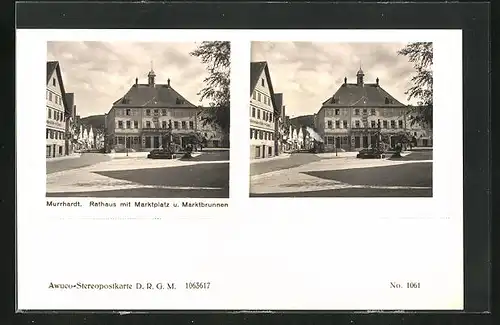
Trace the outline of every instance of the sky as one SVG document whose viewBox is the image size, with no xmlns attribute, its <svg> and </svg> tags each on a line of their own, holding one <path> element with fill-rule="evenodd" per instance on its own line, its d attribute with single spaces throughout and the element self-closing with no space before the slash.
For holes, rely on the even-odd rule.
<svg viewBox="0 0 500 325">
<path fill-rule="evenodd" d="M 82 117 L 93 115 L 108 113 L 114 101 L 122 97 L 135 82 L 135 78 L 139 78 L 139 83 L 147 83 L 147 75 L 151 68 L 151 61 L 153 61 L 153 68 L 156 74 L 156 83 L 167 83 L 167 79 L 170 78 L 171 86 L 188 100 L 195 105 L 200 105 L 198 93 L 203 87 L 203 79 L 209 74 L 205 71 L 206 66 L 199 59 L 188 54 L 197 47 L 196 43 L 169 43 L 125 42 L 48 42 L 47 61 L 55 60 L 60 62 L 66 92 L 75 93 L 75 104 L 77 108 L 77 114 Z"/>
<path fill-rule="evenodd" d="M 416 73 L 412 63 L 408 63 L 408 58 L 397 54 L 398 50 L 404 47 L 407 43 L 333 43 L 291 42 L 252 42 L 252 61 L 267 61 L 269 68 L 274 92 L 283 94 L 286 115 L 293 117 L 317 113 L 323 102 L 332 96 L 343 83 L 346 76 L 348 83 L 356 83 L 356 74 L 361 65 L 365 75 L 364 79 L 365 83 L 375 83 L 375 78 L 379 78 L 380 86 L 405 105 L 415 102 L 408 102 L 405 92 L 411 84 L 410 79 Z"/>
</svg>

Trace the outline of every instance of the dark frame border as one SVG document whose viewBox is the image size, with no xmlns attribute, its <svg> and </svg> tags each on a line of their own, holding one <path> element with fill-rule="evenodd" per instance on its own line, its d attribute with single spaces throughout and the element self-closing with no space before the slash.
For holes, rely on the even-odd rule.
<svg viewBox="0 0 500 325">
<path fill-rule="evenodd" d="M 96 29 L 101 28 L 154 29 L 163 28 L 270 29 L 276 28 L 291 29 L 420 29 L 463 29 L 463 85 L 464 108 L 463 112 L 464 164 L 464 236 L 465 309 L 469 313 L 466 319 L 475 324 L 485 322 L 485 311 L 490 310 L 490 261 L 491 184 L 490 95 L 490 20 L 488 3 L 424 3 L 420 4 L 330 3 L 236 3 L 232 2 L 134 3 L 17 3 L 17 28 L 43 28 L 47 29 L 70 28 Z M 451 317 L 455 318 L 457 314 L 432 312 L 415 314 L 411 313 L 396 314 L 390 313 L 374 314 L 309 311 L 290 313 L 286 311 L 263 315 L 235 314 L 225 314 L 222 310 L 215 313 L 194 311 L 184 316 L 170 312 L 169 320 L 178 322 L 192 319 L 210 321 L 246 321 L 259 320 L 264 316 L 277 321 L 303 320 L 328 321 L 363 321 L 376 324 L 392 322 L 411 324 L 421 324 Z M 113 315 L 85 314 L 76 313 L 68 317 L 65 310 L 57 315 L 76 323 L 78 319 L 83 323 L 102 323 L 114 319 Z M 53 314 L 39 314 L 35 311 L 31 313 L 15 314 L 18 324 L 32 321 L 54 323 Z M 153 322 L 166 319 L 152 311 L 152 315 L 131 314 L 125 320 L 134 324 L 140 318 Z M 8 295 L 10 313 L 14 312 L 14 296 Z M 15 157 L 14 146 L 7 146 L 9 153 L 3 157 Z M 15 273 L 12 273 L 10 288 L 15 289 Z M 2 229 L 13 229 L 15 220 Z M 15 262 L 14 245 L 9 252 Z M 9 135 L 15 135 L 13 126 L 3 130 L 12 130 Z M 15 164 L 9 160 L 7 166 L 15 168 Z M 15 202 L 15 197 L 6 201 Z M 14 205 L 8 211 L 15 211 Z"/>
</svg>

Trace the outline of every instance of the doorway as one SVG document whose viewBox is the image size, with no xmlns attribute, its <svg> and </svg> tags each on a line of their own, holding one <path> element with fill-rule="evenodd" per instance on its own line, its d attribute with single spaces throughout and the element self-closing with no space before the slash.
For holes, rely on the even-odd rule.
<svg viewBox="0 0 500 325">
<path fill-rule="evenodd" d="M 155 149 L 160 147 L 160 137 L 158 136 L 154 136 L 154 147 Z"/>
<path fill-rule="evenodd" d="M 262 158 L 266 158 L 265 157 L 266 149 L 265 151 L 266 147 L 265 145 L 263 146 L 262 147 Z"/>
<path fill-rule="evenodd" d="M 368 136 L 363 136 L 363 148 L 368 148 Z"/>
<path fill-rule="evenodd" d="M 151 137 L 147 136 L 145 138 L 145 147 L 147 148 L 151 148 Z"/>
<path fill-rule="evenodd" d="M 360 148 L 360 138 L 359 136 L 355 136 L 355 148 Z"/>
</svg>

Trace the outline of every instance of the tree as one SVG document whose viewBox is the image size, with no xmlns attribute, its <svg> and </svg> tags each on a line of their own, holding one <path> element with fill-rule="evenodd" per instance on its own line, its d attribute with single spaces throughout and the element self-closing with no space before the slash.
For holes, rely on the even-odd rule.
<svg viewBox="0 0 500 325">
<path fill-rule="evenodd" d="M 204 79 L 205 87 L 197 94 L 201 96 L 200 101 L 206 99 L 210 101 L 210 106 L 202 109 L 199 115 L 203 125 L 209 124 L 217 126 L 226 134 L 229 134 L 230 122 L 230 42 L 216 41 L 204 41 L 195 50 L 190 53 L 193 56 L 199 57 L 202 63 L 206 64 L 209 75 Z"/>
<path fill-rule="evenodd" d="M 408 57 L 409 62 L 413 63 L 416 73 L 411 80 L 412 86 L 404 93 L 408 95 L 408 100 L 415 99 L 417 100 L 417 106 L 412 106 L 410 109 L 410 124 L 412 125 L 416 124 L 427 125 L 432 128 L 433 114 L 433 73 L 432 69 L 433 61 L 433 42 L 416 42 L 407 44 L 405 47 L 397 52 L 400 55 Z"/>
</svg>

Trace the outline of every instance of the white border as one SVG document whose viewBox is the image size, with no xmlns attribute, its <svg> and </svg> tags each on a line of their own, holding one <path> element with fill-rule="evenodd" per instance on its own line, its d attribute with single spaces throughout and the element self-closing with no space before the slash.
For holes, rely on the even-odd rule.
<svg viewBox="0 0 500 325">
<path fill-rule="evenodd" d="M 462 143 L 462 57 L 461 30 L 128 30 L 17 30 L 16 84 L 17 88 L 17 148 L 31 150 L 17 150 L 18 309 L 111 309 L 118 310 L 141 309 L 351 309 L 369 310 L 392 309 L 463 309 L 462 174 Z M 48 40 L 173 41 L 229 40 L 232 44 L 230 208 L 209 212 L 202 210 L 183 211 L 81 209 L 46 210 L 45 205 L 44 146 L 45 112 L 44 108 L 46 45 Z M 360 198 L 310 199 L 248 199 L 248 127 L 250 41 L 274 41 L 391 42 L 434 41 L 434 105 L 434 161 L 433 198 L 417 199 L 394 198 L 370 199 L 371 203 L 385 207 L 380 214 L 359 214 L 358 209 L 367 199 Z M 171 292 L 49 291 L 48 282 L 171 281 L 190 281 L 212 281 L 212 288 L 205 292 Z M 390 281 L 421 281 L 422 289 L 415 291 L 387 289 Z M 135 219 L 96 219 L 91 217 L 128 217 L 132 214 Z"/>
</svg>

